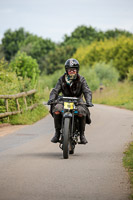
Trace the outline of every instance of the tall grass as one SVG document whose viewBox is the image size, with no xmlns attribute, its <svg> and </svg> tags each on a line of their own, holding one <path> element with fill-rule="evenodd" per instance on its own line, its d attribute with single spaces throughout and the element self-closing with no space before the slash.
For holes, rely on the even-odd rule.
<svg viewBox="0 0 133 200">
<path fill-rule="evenodd" d="M 133 83 L 130 83 L 126 81 L 122 83 L 118 83 L 112 86 L 106 88 L 106 86 L 100 93 L 100 89 L 93 93 L 93 101 L 94 103 L 110 105 L 128 109 L 133 110 Z"/>
<path fill-rule="evenodd" d="M 32 110 L 30 110 L 26 111 L 21 114 L 15 115 L 10 117 L 10 123 L 13 124 L 21 124 L 25 125 L 32 124 L 46 116 L 48 114 L 48 110 L 44 105 L 40 104 L 39 106 L 38 104 L 38 107 Z"/>
</svg>

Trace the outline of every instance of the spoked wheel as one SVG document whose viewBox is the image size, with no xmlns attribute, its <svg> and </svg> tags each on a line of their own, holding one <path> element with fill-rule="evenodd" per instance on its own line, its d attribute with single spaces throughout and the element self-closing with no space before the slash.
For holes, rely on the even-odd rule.
<svg viewBox="0 0 133 200">
<path fill-rule="evenodd" d="M 69 143 L 70 129 L 70 118 L 65 118 L 64 121 L 63 136 L 63 157 L 64 159 L 68 159 L 69 155 Z"/>
</svg>

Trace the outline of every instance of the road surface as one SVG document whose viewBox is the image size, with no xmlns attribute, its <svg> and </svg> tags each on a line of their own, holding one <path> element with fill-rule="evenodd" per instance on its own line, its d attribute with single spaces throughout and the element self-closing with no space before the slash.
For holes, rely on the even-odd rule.
<svg viewBox="0 0 133 200">
<path fill-rule="evenodd" d="M 75 200 L 128 200 L 130 193 L 130 187 L 128 175 L 122 164 L 123 152 L 129 142 L 133 140 L 132 133 L 133 135 L 133 112 L 108 106 L 96 105 L 91 110 L 92 125 L 86 125 L 86 136 L 88 140 L 88 145 L 76 145 L 75 155 L 70 155 L 69 159 L 63 159 L 61 149 L 59 149 L 58 144 L 51 143 L 50 140 L 53 135 L 54 129 L 53 120 L 50 115 L 31 126 L 27 126 L 13 133 L 0 137 L 0 200 Z"/>
</svg>

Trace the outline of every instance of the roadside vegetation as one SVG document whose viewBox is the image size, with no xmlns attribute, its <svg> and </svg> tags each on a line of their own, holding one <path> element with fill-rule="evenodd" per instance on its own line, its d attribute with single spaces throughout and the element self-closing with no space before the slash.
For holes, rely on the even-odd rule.
<svg viewBox="0 0 133 200">
<path fill-rule="evenodd" d="M 102 86 L 97 90 L 93 93 L 93 102 L 99 104 L 104 104 L 114 106 L 131 110 L 133 110 L 133 83 L 130 83 L 126 81 L 122 82 L 120 82 L 114 85 L 113 85 L 106 87 Z M 101 87 L 101 91 L 100 89 Z"/>
<path fill-rule="evenodd" d="M 31 98 L 27 96 L 27 103 L 38 103 L 38 107 L 30 111 L 25 111 L 21 114 L 16 115 L 0 119 L 0 123 L 23 124 L 31 124 L 48 114 L 48 110 L 42 103 L 48 100 L 50 91 L 55 85 L 58 79 L 64 72 L 64 64 L 67 59 L 72 57 L 77 59 L 80 64 L 80 74 L 84 76 L 89 86 L 93 93 L 93 103 L 105 104 L 133 110 L 133 34 L 125 30 L 121 30 L 117 29 L 104 31 L 98 30 L 90 26 L 89 27 L 81 25 L 76 28 L 70 35 L 64 35 L 63 41 L 59 43 L 55 43 L 49 39 L 45 39 L 32 34 L 24 30 L 23 28 L 13 31 L 9 29 L 5 32 L 0 45 L 0 95 L 8 95 L 15 94 L 33 89 L 37 89 L 37 93 Z M 132 184 L 133 186 L 133 142 L 131 144 L 125 153 L 124 164 L 129 170 Z M 0 99 L 0 113 L 6 112 L 5 103 L 3 99 Z M 13 111 L 16 109 L 16 105 L 14 101 L 10 99 L 9 104 L 9 111 Z M 21 108 L 24 108 L 23 100 L 19 101 Z"/>
<path fill-rule="evenodd" d="M 133 142 L 131 142 L 128 147 L 124 153 L 123 161 L 124 165 L 127 169 L 129 173 L 131 186 L 131 199 L 133 199 Z"/>
<path fill-rule="evenodd" d="M 93 96 L 94 102 L 120 106 L 130 109 L 132 109 L 132 90 L 131 90 L 133 79 L 133 59 L 132 55 L 133 49 L 133 34 L 125 30 L 121 30 L 117 29 L 105 31 L 98 30 L 90 26 L 88 27 L 83 25 L 78 27 L 69 35 L 64 35 L 63 41 L 59 43 L 55 43 L 49 39 L 44 39 L 28 32 L 21 28 L 17 30 L 13 31 L 9 29 L 5 32 L 0 45 L 0 86 L 1 84 L 0 93 L 2 95 L 11 94 L 15 94 L 33 89 L 37 89 L 37 94 L 32 99 L 33 102 L 37 102 L 41 106 L 42 102 L 48 100 L 50 90 L 54 87 L 58 79 L 64 72 L 64 63 L 68 58 L 73 57 L 79 60 L 80 64 L 80 74 L 85 77 L 91 90 L 92 90 L 94 94 Z M 0 123 L 8 122 L 15 124 L 33 123 L 27 121 L 35 121 L 40 118 L 36 117 L 32 120 L 34 110 L 15 116 L 11 116 L 7 118 L 0 119 Z M 4 103 L 2 99 L 0 99 L 0 113 L 6 112 Z M 16 107 L 16 105 L 12 99 L 9 103 L 9 110 L 13 111 Z M 99 87 L 104 86 L 103 92 L 99 95 Z M 48 112 L 44 107 L 44 117 Z M 23 101 L 20 100 L 21 107 L 23 108 Z M 42 119 L 42 112 L 38 112 L 38 113 Z M 27 97 L 27 101 L 30 102 L 31 98 Z M 25 120 L 27 115 L 29 119 Z M 122 95 L 124 91 L 126 95 Z M 38 106 L 35 110 L 39 110 Z"/>
</svg>

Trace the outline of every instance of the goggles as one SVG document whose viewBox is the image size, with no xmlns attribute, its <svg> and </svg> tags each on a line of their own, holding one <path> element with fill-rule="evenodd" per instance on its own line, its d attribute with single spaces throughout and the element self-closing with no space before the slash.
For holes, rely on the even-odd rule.
<svg viewBox="0 0 133 200">
<path fill-rule="evenodd" d="M 77 72 L 77 69 L 75 68 L 70 68 L 66 71 L 71 72 Z"/>
</svg>

